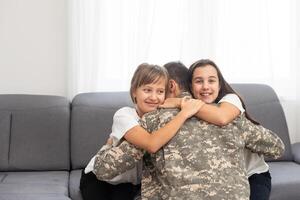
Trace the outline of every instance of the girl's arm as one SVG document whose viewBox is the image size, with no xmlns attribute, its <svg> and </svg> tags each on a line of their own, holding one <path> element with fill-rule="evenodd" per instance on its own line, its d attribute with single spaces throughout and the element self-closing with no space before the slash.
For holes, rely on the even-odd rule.
<svg viewBox="0 0 300 200">
<path fill-rule="evenodd" d="M 208 104 L 204 103 L 204 104 L 195 115 L 198 118 L 208 122 L 219 126 L 223 126 L 226 125 L 234 120 L 241 112 L 239 108 L 232 104 L 227 102 L 222 102 L 218 104 Z M 164 103 L 164 104 L 159 107 L 167 108 L 170 108 L 175 107 L 180 108 L 180 104 L 181 98 L 167 98 Z M 236 98 L 238 98 L 237 95 Z M 240 101 L 239 98 L 238 101 Z"/>
<path fill-rule="evenodd" d="M 151 134 L 144 129 L 140 126 L 136 126 L 127 131 L 124 136 L 125 139 L 132 144 L 140 148 L 144 149 L 150 153 L 154 153 L 167 143 L 177 132 L 186 120 L 192 116 L 203 106 L 203 102 L 199 100 L 191 99 L 187 100 L 186 98 L 182 100 L 181 110 L 172 120 L 163 127 L 155 131 Z"/>
<path fill-rule="evenodd" d="M 215 104 L 204 104 L 202 107 L 195 115 L 198 118 L 208 122 L 219 126 L 223 126 L 226 125 L 234 120 L 241 112 L 236 106 L 230 103 L 226 102 L 221 102 L 223 103 Z"/>
</svg>

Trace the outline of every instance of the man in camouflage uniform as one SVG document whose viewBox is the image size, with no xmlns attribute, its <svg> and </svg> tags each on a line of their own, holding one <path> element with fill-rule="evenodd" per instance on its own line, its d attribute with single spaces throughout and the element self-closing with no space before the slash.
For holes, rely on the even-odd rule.
<svg viewBox="0 0 300 200">
<path fill-rule="evenodd" d="M 266 129 L 261 126 L 255 125 L 242 114 L 231 123 L 226 126 L 221 127 L 205 122 L 193 117 L 186 121 L 178 132 L 164 147 L 154 154 L 148 154 L 125 141 L 122 141 L 119 146 L 108 149 L 110 150 L 100 151 L 96 156 L 94 172 L 99 179 L 110 179 L 119 174 L 134 167 L 136 162 L 143 158 L 144 164 L 142 179 L 142 199 L 150 200 L 171 199 L 184 199 L 199 200 L 203 199 L 220 200 L 248 200 L 250 193 L 248 180 L 246 175 L 244 155 L 243 151 L 245 147 L 254 152 L 260 153 L 275 158 L 281 156 L 284 150 L 284 146 L 281 140 L 271 131 Z M 160 109 L 146 114 L 141 121 L 141 125 L 149 132 L 153 132 L 163 126 L 168 122 L 178 113 L 178 109 Z M 175 90 L 172 95 L 178 95 L 178 91 L 182 92 L 184 88 L 175 85 Z M 183 91 L 183 96 L 189 94 Z M 181 73 L 181 78 L 186 75 Z"/>
</svg>

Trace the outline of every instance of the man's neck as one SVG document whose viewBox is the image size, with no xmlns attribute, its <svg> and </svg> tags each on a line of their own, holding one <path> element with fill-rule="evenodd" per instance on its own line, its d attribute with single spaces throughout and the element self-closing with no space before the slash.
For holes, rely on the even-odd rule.
<svg viewBox="0 0 300 200">
<path fill-rule="evenodd" d="M 183 91 L 176 97 L 181 98 L 187 96 L 193 96 L 189 93 L 191 92 L 185 91 Z"/>
</svg>

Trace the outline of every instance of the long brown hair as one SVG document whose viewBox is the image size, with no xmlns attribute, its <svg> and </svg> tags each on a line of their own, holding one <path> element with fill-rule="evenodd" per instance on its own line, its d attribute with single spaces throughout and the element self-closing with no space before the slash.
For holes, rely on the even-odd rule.
<svg viewBox="0 0 300 200">
<path fill-rule="evenodd" d="M 195 69 L 199 67 L 204 67 L 209 65 L 215 68 L 217 72 L 218 80 L 219 78 L 220 89 L 217 97 L 214 103 L 218 103 L 224 96 L 231 93 L 236 94 L 239 98 L 245 111 L 245 115 L 247 119 L 248 119 L 255 124 L 259 125 L 257 124 L 260 124 L 250 116 L 246 109 L 245 103 L 244 102 L 240 95 L 232 88 L 224 78 L 220 70 L 216 64 L 212 61 L 208 59 L 202 59 L 195 62 L 190 66 L 189 71 L 189 75 L 190 91 L 192 91 L 191 84 L 192 86 L 192 80 Z"/>
</svg>

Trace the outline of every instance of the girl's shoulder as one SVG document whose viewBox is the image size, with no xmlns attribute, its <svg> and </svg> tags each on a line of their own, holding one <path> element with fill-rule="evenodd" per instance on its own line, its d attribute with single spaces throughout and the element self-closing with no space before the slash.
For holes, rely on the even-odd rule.
<svg viewBox="0 0 300 200">
<path fill-rule="evenodd" d="M 230 103 L 237 107 L 241 112 L 242 114 L 245 111 L 243 107 L 242 103 L 239 97 L 237 97 L 239 96 L 233 93 L 228 93 L 230 94 L 226 94 L 218 103 L 220 103 L 225 102 Z"/>
<path fill-rule="evenodd" d="M 127 113 L 136 112 L 135 108 L 127 106 L 125 107 L 123 107 L 117 110 L 116 113 L 116 114 L 119 113 Z"/>
<path fill-rule="evenodd" d="M 116 111 L 115 115 L 114 113 L 112 128 L 112 132 L 110 136 L 113 138 L 113 144 L 115 145 L 124 135 L 127 131 L 136 126 L 139 125 L 139 118 L 137 114 L 135 109 L 130 107 L 123 107 Z"/>
<path fill-rule="evenodd" d="M 130 107 L 126 107 L 128 106 L 124 107 L 123 107 L 119 109 L 115 112 L 114 117 L 115 119 L 115 117 L 130 116 L 135 118 L 138 117 L 137 113 L 135 109 L 136 108 Z"/>
<path fill-rule="evenodd" d="M 230 94 L 227 94 L 221 98 L 219 102 L 217 103 L 226 102 L 232 102 L 230 101 L 235 102 L 240 102 L 241 104 L 241 101 L 239 97 L 237 97 L 239 96 L 233 93 L 228 93 Z"/>
</svg>

